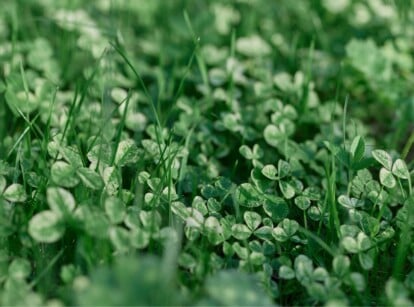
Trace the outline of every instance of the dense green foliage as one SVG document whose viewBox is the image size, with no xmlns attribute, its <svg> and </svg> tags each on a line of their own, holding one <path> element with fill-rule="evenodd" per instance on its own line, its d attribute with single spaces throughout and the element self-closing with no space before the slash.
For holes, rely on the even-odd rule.
<svg viewBox="0 0 414 307">
<path fill-rule="evenodd" d="M 0 23 L 0 305 L 251 305 L 413 305 L 414 295 L 414 197 L 412 187 L 414 129 L 414 18 L 409 1 L 364 0 L 230 0 L 1 0 Z"/>
</svg>

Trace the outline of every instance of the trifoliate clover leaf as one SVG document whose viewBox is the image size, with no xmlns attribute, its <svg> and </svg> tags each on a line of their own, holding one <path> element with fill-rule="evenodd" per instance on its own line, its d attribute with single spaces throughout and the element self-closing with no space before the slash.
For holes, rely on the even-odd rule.
<svg viewBox="0 0 414 307">
<path fill-rule="evenodd" d="M 100 144 L 93 146 L 91 150 L 88 152 L 87 156 L 90 162 L 92 162 L 102 164 L 109 166 L 111 163 L 111 161 L 113 153 L 113 148 L 108 144 Z"/>
<path fill-rule="evenodd" d="M 254 231 L 254 235 L 259 238 L 263 240 L 270 240 L 272 237 L 272 231 L 273 231 L 272 227 L 268 226 L 262 226 Z"/>
<path fill-rule="evenodd" d="M 292 220 L 285 218 L 283 221 L 279 223 L 279 226 L 283 228 L 286 234 L 290 237 L 291 237 L 297 232 L 299 228 L 299 223 L 294 220 Z"/>
<path fill-rule="evenodd" d="M 284 178 L 290 174 L 291 168 L 290 164 L 287 162 L 283 160 L 279 160 L 278 163 L 278 172 L 279 176 L 281 179 Z"/>
<path fill-rule="evenodd" d="M 406 164 L 403 159 L 397 159 L 394 163 L 392 169 L 392 174 L 401 179 L 409 179 L 410 177 L 410 173 Z"/>
<path fill-rule="evenodd" d="M 240 154 L 245 158 L 248 160 L 252 160 L 254 158 L 253 151 L 246 145 L 242 145 L 239 149 Z"/>
<path fill-rule="evenodd" d="M 396 182 L 395 178 L 391 172 L 387 169 L 385 168 L 381 168 L 380 171 L 380 176 L 379 174 L 381 184 L 386 187 L 388 188 L 392 188 L 396 186 Z"/>
<path fill-rule="evenodd" d="M 289 238 L 288 234 L 286 232 L 282 227 L 278 226 L 274 228 L 272 232 L 272 236 L 278 241 L 280 242 L 284 242 L 288 240 Z"/>
<path fill-rule="evenodd" d="M 372 242 L 370 238 L 363 232 L 360 232 L 357 236 L 357 240 L 358 250 L 361 251 L 365 251 L 371 248 L 372 244 Z"/>
<path fill-rule="evenodd" d="M 338 198 L 338 202 L 344 207 L 350 209 L 352 209 L 363 206 L 363 202 L 355 198 L 350 197 L 346 195 L 340 195 Z"/>
<path fill-rule="evenodd" d="M 30 275 L 31 271 L 31 267 L 30 262 L 26 259 L 22 258 L 18 258 L 13 260 L 9 266 L 8 271 L 8 275 L 13 278 L 18 279 L 24 279 L 28 277 Z"/>
<path fill-rule="evenodd" d="M 382 150 L 374 150 L 373 152 L 372 150 L 372 155 L 374 158 L 376 160 L 388 170 L 391 171 L 392 167 L 392 158 L 386 151 Z"/>
<path fill-rule="evenodd" d="M 62 188 L 52 187 L 47 189 L 47 200 L 48 204 L 52 211 L 63 216 L 67 216 L 74 210 L 76 205 L 75 200 L 72 194 L 68 191 Z"/>
<path fill-rule="evenodd" d="M 277 170 L 275 166 L 271 164 L 268 164 L 263 167 L 261 171 L 263 175 L 267 178 L 271 180 L 276 180 L 278 179 L 277 174 Z"/>
<path fill-rule="evenodd" d="M 313 280 L 313 264 L 311 259 L 305 255 L 301 254 L 296 257 L 294 263 L 294 268 L 296 277 L 299 282 L 303 285 L 309 285 Z"/>
<path fill-rule="evenodd" d="M 7 200 L 11 202 L 24 202 L 26 199 L 27 198 L 26 193 L 24 187 L 20 184 L 14 183 L 16 184 L 12 184 L 5 189 L 3 193 L 3 197 Z"/>
<path fill-rule="evenodd" d="M 201 228 L 204 222 L 204 217 L 201 212 L 200 212 L 194 208 L 187 208 L 188 214 L 188 216 L 185 221 L 186 221 L 186 226 L 188 227 L 192 227 L 197 229 Z"/>
<path fill-rule="evenodd" d="M 279 269 L 279 277 L 283 279 L 290 280 L 294 278 L 295 278 L 295 272 L 291 267 L 284 265 L 282 265 Z"/>
<path fill-rule="evenodd" d="M 235 198 L 241 206 L 243 206 L 251 208 L 260 206 L 262 201 L 262 198 L 256 189 L 249 183 L 242 183 L 236 190 L 235 194 Z"/>
<path fill-rule="evenodd" d="M 103 180 L 105 184 L 105 188 L 107 193 L 110 195 L 115 195 L 118 191 L 119 188 L 121 184 L 121 178 L 120 174 L 116 168 L 114 167 L 108 167 L 104 169 L 103 176 Z"/>
<path fill-rule="evenodd" d="M 278 126 L 271 124 L 265 128 L 264 133 L 264 138 L 266 142 L 270 145 L 274 147 L 278 147 L 282 141 L 286 138 L 286 135 Z"/>
<path fill-rule="evenodd" d="M 346 49 L 347 57 L 349 58 L 350 62 L 354 68 L 363 73 L 368 80 L 383 81 L 388 81 L 392 74 L 392 65 L 391 61 L 386 58 L 382 52 L 382 51 L 377 45 L 374 40 L 370 39 L 362 40 L 353 39 L 347 44 Z"/>
<path fill-rule="evenodd" d="M 53 211 L 47 210 L 38 213 L 32 217 L 29 223 L 28 228 L 29 233 L 36 241 L 44 243 L 52 243 L 57 241 L 64 235 L 65 229 L 62 219 L 61 215 Z"/>
<path fill-rule="evenodd" d="M 223 230 L 218 219 L 217 218 L 213 216 L 210 216 L 205 220 L 204 225 L 204 226 L 207 231 L 207 232 L 217 234 L 222 234 Z"/>
<path fill-rule="evenodd" d="M 344 277 L 347 273 L 348 274 L 350 266 L 350 261 L 349 257 L 342 255 L 338 255 L 333 259 L 333 263 L 332 265 L 334 273 L 340 278 Z"/>
<path fill-rule="evenodd" d="M 295 190 L 294 188 L 289 182 L 285 181 L 279 181 L 279 187 L 283 195 L 286 199 L 290 199 L 294 197 L 295 195 Z"/>
<path fill-rule="evenodd" d="M 347 252 L 352 253 L 358 253 L 359 249 L 358 248 L 358 244 L 356 240 L 353 238 L 348 236 L 343 238 L 341 243 L 343 247 L 344 247 Z"/>
<path fill-rule="evenodd" d="M 313 272 L 312 277 L 314 281 L 323 282 L 329 278 L 329 274 L 325 268 L 321 267 L 317 267 Z"/>
<path fill-rule="evenodd" d="M 111 196 L 106 199 L 104 204 L 105 210 L 106 213 L 109 219 L 113 224 L 117 224 L 123 221 L 124 218 L 126 213 L 125 206 L 121 199 L 118 198 L 113 196 Z"/>
<path fill-rule="evenodd" d="M 246 56 L 255 57 L 265 56 L 271 52 L 271 49 L 268 43 L 259 36 L 257 35 L 251 35 L 253 36 L 239 38 L 236 43 L 236 50 L 240 53 Z"/>
<path fill-rule="evenodd" d="M 76 168 L 75 168 L 71 165 L 65 162 L 61 161 L 57 161 L 52 165 L 51 172 L 51 178 L 54 184 L 67 188 L 71 188 L 76 186 L 79 182 L 79 179 L 76 174 Z"/>
<path fill-rule="evenodd" d="M 118 252 L 123 253 L 127 252 L 130 248 L 131 244 L 130 243 L 130 236 L 128 231 L 124 228 L 117 226 L 115 227 L 111 227 L 109 230 L 109 238 L 111 242 L 114 247 Z"/>
<path fill-rule="evenodd" d="M 119 166 L 123 166 L 129 164 L 135 163 L 139 158 L 141 153 L 140 151 L 133 140 L 129 139 L 121 141 L 118 145 L 117 150 L 115 156 L 115 164 Z"/>
<path fill-rule="evenodd" d="M 305 196 L 297 196 L 294 201 L 296 206 L 302 210 L 304 210 L 308 209 L 311 204 L 311 202 L 309 198 Z"/>
<path fill-rule="evenodd" d="M 355 289 L 360 292 L 362 292 L 365 290 L 366 286 L 366 282 L 364 277 L 361 273 L 357 272 L 352 272 L 349 277 L 350 277 L 350 282 Z"/>
<path fill-rule="evenodd" d="M 102 188 L 103 186 L 103 181 L 101 177 L 98 173 L 91 169 L 85 167 L 81 167 L 76 170 L 76 173 L 84 185 L 89 188 L 94 190 L 98 190 Z"/>
<path fill-rule="evenodd" d="M 245 240 L 249 238 L 252 232 L 246 225 L 242 224 L 234 224 L 232 227 L 232 236 L 239 240 Z"/>
<path fill-rule="evenodd" d="M 0 194 L 2 194 L 6 187 L 7 183 L 5 177 L 0 175 Z"/>
<path fill-rule="evenodd" d="M 257 229 L 257 228 L 261 223 L 262 219 L 260 215 L 260 214 L 257 213 L 252 211 L 246 211 L 243 216 L 246 224 L 252 232 L 253 231 Z"/>
<path fill-rule="evenodd" d="M 130 231 L 130 241 L 132 246 L 139 249 L 143 249 L 147 247 L 150 241 L 150 234 L 148 231 L 141 229 L 137 228 Z"/>
<path fill-rule="evenodd" d="M 374 264 L 374 260 L 372 256 L 368 253 L 359 253 L 358 255 L 358 259 L 361 266 L 364 270 L 370 270 L 373 268 Z"/>
</svg>

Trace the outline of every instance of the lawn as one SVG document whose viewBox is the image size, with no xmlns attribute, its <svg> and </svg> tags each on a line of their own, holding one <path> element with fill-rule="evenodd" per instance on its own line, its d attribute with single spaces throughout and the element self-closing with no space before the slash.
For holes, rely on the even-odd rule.
<svg viewBox="0 0 414 307">
<path fill-rule="evenodd" d="M 343 306 L 378 305 L 401 306 L 414 305 L 414 200 L 412 179 L 414 164 L 414 8 L 412 0 L 90 0 L 2 0 L 0 12 L 0 305 L 9 306 L 142 306 L 257 306 L 282 305 Z"/>
</svg>

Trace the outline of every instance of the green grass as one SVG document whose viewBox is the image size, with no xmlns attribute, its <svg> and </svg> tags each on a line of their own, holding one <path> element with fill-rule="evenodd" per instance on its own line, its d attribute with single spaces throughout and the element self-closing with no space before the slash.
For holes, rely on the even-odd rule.
<svg viewBox="0 0 414 307">
<path fill-rule="evenodd" d="M 5 0 L 0 11 L 0 233 L 0 305 L 207 305 L 211 306 L 314 305 L 412 305 L 414 300 L 414 199 L 412 193 L 414 126 L 413 58 L 412 1 L 295 1 L 153 0 L 149 1 L 103 0 L 91 1 Z"/>
</svg>

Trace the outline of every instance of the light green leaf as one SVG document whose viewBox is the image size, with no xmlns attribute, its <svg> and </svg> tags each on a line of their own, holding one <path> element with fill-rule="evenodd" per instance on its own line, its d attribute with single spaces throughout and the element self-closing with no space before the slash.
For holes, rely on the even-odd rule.
<svg viewBox="0 0 414 307">
<path fill-rule="evenodd" d="M 174 214 L 179 217 L 183 220 L 185 220 L 189 217 L 189 213 L 186 206 L 181 202 L 176 201 L 171 203 L 171 209 Z"/>
<path fill-rule="evenodd" d="M 345 249 L 347 252 L 352 253 L 358 253 L 358 251 L 359 251 L 357 242 L 354 238 L 347 236 L 342 239 L 342 245 Z"/>
<path fill-rule="evenodd" d="M 29 233 L 36 241 L 46 243 L 52 243 L 57 241 L 63 236 L 65 229 L 61 219 L 61 215 L 53 211 L 47 210 L 38 213 L 32 217 L 29 223 L 28 228 Z"/>
<path fill-rule="evenodd" d="M 100 175 L 96 172 L 88 168 L 82 167 L 77 169 L 77 174 L 80 179 L 85 186 L 94 190 L 98 190 L 102 188 L 103 186 L 103 181 Z"/>
<path fill-rule="evenodd" d="M 260 215 L 260 214 L 257 213 L 252 211 L 246 211 L 243 216 L 246 224 L 252 232 L 253 231 L 257 229 L 257 228 L 261 223 L 262 219 Z"/>
<path fill-rule="evenodd" d="M 358 255 L 358 259 L 361 266 L 364 270 L 370 270 L 372 269 L 374 265 L 374 261 L 372 257 L 369 253 L 359 253 Z"/>
<path fill-rule="evenodd" d="M 74 210 L 76 205 L 75 200 L 72 194 L 68 191 L 62 188 L 51 187 L 47 189 L 47 201 L 49 206 L 51 210 L 60 215 L 65 216 L 69 214 Z"/>
<path fill-rule="evenodd" d="M 155 210 L 148 211 L 142 210 L 141 210 L 139 214 L 140 220 L 142 224 L 145 229 L 151 231 L 160 227 L 162 222 L 162 218 L 159 212 Z M 189 217 L 191 214 L 191 208 L 187 208 L 187 209 L 189 213 Z"/>
<path fill-rule="evenodd" d="M 333 270 L 336 275 L 340 278 L 344 277 L 347 273 L 348 274 L 350 266 L 350 261 L 349 257 L 342 255 L 337 255 L 333 260 Z"/>
<path fill-rule="evenodd" d="M 54 184 L 67 188 L 71 188 L 74 187 L 79 183 L 79 179 L 76 174 L 76 169 L 67 163 L 62 161 L 57 161 L 52 165 L 51 172 L 51 177 Z"/>
<path fill-rule="evenodd" d="M 372 38 L 363 40 L 359 39 L 351 39 L 346 46 L 347 57 L 354 68 L 364 74 L 365 78 L 371 82 L 388 82 L 392 75 L 392 63 L 385 55 L 382 49 L 380 49 Z"/>
<path fill-rule="evenodd" d="M 272 237 L 272 231 L 273 229 L 269 226 L 262 226 L 254 231 L 254 235 L 259 238 L 265 240 L 270 240 Z"/>
<path fill-rule="evenodd" d="M 118 146 L 115 157 L 115 164 L 119 166 L 125 166 L 123 165 L 134 163 L 138 161 L 140 154 L 140 152 L 134 141 L 130 139 L 129 139 L 121 141 L 118 145 Z"/>
<path fill-rule="evenodd" d="M 278 170 L 279 178 L 283 178 L 289 175 L 291 170 L 291 167 L 289 163 L 283 160 L 279 160 L 278 163 Z"/>
<path fill-rule="evenodd" d="M 403 159 L 397 159 L 394 163 L 392 169 L 392 173 L 397 177 L 403 179 L 409 179 L 410 177 L 410 173 L 406 164 Z"/>
<path fill-rule="evenodd" d="M 20 184 L 13 184 L 6 188 L 6 189 L 3 193 L 4 198 L 9 201 L 12 202 L 24 202 L 26 199 L 26 193 L 23 186 Z"/>
<path fill-rule="evenodd" d="M 204 217 L 201 212 L 194 208 L 189 208 L 191 207 L 187 208 L 188 213 L 188 217 L 186 219 L 186 226 L 188 227 L 201 228 L 204 222 Z"/>
<path fill-rule="evenodd" d="M 236 253 L 240 259 L 246 260 L 249 256 L 249 250 L 247 248 L 243 247 L 238 243 L 240 242 L 234 242 L 232 246 L 233 249 Z"/>
<path fill-rule="evenodd" d="M 329 274 L 325 268 L 321 267 L 317 267 L 313 272 L 312 276 L 313 280 L 317 281 L 322 282 L 326 281 L 329 277 Z"/>
<path fill-rule="evenodd" d="M 108 166 L 110 165 L 113 153 L 113 149 L 110 145 L 106 144 L 99 144 L 92 147 L 92 149 L 88 152 L 87 156 L 90 162 L 98 163 L 103 165 Z"/>
<path fill-rule="evenodd" d="M 283 228 L 279 226 L 278 226 L 274 228 L 272 232 L 272 236 L 278 241 L 280 242 L 284 242 L 288 240 L 289 238 L 289 236 L 288 236 Z"/>
<path fill-rule="evenodd" d="M 243 206 L 251 208 L 260 206 L 262 201 L 262 198 L 256 189 L 249 183 L 243 183 L 236 189 L 235 196 L 236 199 L 241 206 Z"/>
<path fill-rule="evenodd" d="M 267 178 L 271 180 L 276 180 L 278 179 L 277 174 L 277 170 L 275 166 L 271 164 L 267 165 L 266 165 L 262 168 L 261 173 Z"/>
<path fill-rule="evenodd" d="M 112 196 L 111 196 L 106 199 L 104 204 L 105 210 L 106 213 L 109 219 L 113 224 L 117 224 L 122 222 L 125 216 L 126 212 L 125 204 L 122 201 L 122 200 L 116 197 Z"/>
<path fill-rule="evenodd" d="M 223 231 L 223 230 L 218 219 L 217 218 L 213 216 L 209 216 L 205 221 L 204 223 L 204 227 L 205 227 L 207 231 L 217 233 L 222 233 Z"/>
<path fill-rule="evenodd" d="M 9 266 L 8 271 L 8 275 L 13 278 L 18 279 L 24 279 L 28 277 L 30 275 L 31 271 L 31 266 L 29 261 L 23 258 L 18 258 L 13 260 Z"/>
<path fill-rule="evenodd" d="M 0 195 L 1 195 L 6 187 L 7 183 L 5 177 L 0 175 Z"/>
<path fill-rule="evenodd" d="M 366 286 L 366 282 L 364 277 L 361 273 L 357 272 L 352 272 L 350 275 L 350 281 L 357 291 L 362 292 L 365 290 Z"/>
<path fill-rule="evenodd" d="M 295 278 L 295 272 L 292 268 L 285 265 L 282 265 L 279 269 L 279 277 L 283 279 L 289 280 Z"/>
<path fill-rule="evenodd" d="M 107 167 L 106 169 L 105 167 L 103 174 L 103 178 L 105 185 L 106 190 L 109 195 L 115 195 L 118 191 L 119 188 L 121 184 L 121 179 L 117 169 L 113 167 Z"/>
<path fill-rule="evenodd" d="M 340 232 L 342 237 L 347 237 L 345 236 L 354 237 L 360 232 L 360 228 L 358 226 L 354 225 L 352 225 L 344 224 L 340 226 Z"/>
<path fill-rule="evenodd" d="M 109 238 L 111 242 L 117 251 L 122 253 L 126 252 L 130 249 L 131 245 L 130 236 L 128 231 L 124 228 L 116 226 L 117 227 L 111 227 L 109 231 Z"/>
<path fill-rule="evenodd" d="M 295 195 L 295 191 L 293 186 L 289 183 L 281 180 L 280 182 L 279 180 L 279 187 L 283 195 L 286 199 L 290 199 L 294 197 Z"/>
<path fill-rule="evenodd" d="M 60 146 L 58 147 L 59 151 L 63 157 L 71 166 L 75 168 L 84 166 L 83 165 L 82 159 L 81 157 L 78 148 L 73 146 L 69 146 L 65 147 Z"/>
<path fill-rule="evenodd" d="M 400 300 L 401 301 L 405 303 L 398 306 L 409 306 L 413 304 L 406 301 L 409 301 L 407 299 L 410 294 L 407 290 L 407 289 L 402 282 L 397 280 L 393 278 L 389 278 L 386 284 L 385 288 L 385 292 L 389 300 L 396 302 Z"/>
<path fill-rule="evenodd" d="M 311 204 L 311 202 L 309 198 L 304 196 L 297 196 L 294 201 L 296 206 L 302 210 L 304 210 L 308 209 Z"/>
<path fill-rule="evenodd" d="M 141 249 L 143 249 L 147 247 L 150 241 L 150 235 L 147 231 L 142 229 L 137 228 L 130 231 L 130 237 L 131 245 L 136 248 Z"/>
<path fill-rule="evenodd" d="M 274 147 L 278 147 L 278 146 L 286 137 L 285 133 L 279 128 L 276 126 L 272 124 L 271 124 L 267 126 L 264 131 L 264 138 L 266 142 L 270 145 Z"/>
<path fill-rule="evenodd" d="M 348 196 L 344 195 L 340 195 L 338 198 L 338 202 L 343 206 L 346 208 L 350 209 L 354 209 L 363 205 L 363 202 L 362 202 L 355 198 L 351 198 Z"/>
<path fill-rule="evenodd" d="M 295 220 L 291 220 L 286 218 L 281 222 L 280 221 L 279 226 L 282 227 L 287 235 L 287 236 L 291 237 L 297 232 L 299 228 L 299 224 Z"/>
<path fill-rule="evenodd" d="M 396 182 L 395 178 L 392 173 L 388 170 L 384 168 L 381 168 L 380 173 L 380 181 L 383 186 L 390 188 L 392 188 L 396 186 Z"/>
<path fill-rule="evenodd" d="M 252 160 L 254 157 L 252 150 L 247 146 L 246 145 L 242 145 L 239 149 L 240 154 L 245 158 L 248 160 Z"/>
<path fill-rule="evenodd" d="M 301 284 L 306 286 L 310 285 L 311 282 L 313 282 L 313 264 L 311 259 L 305 255 L 300 255 L 296 256 L 294 263 L 295 274 L 297 279 Z"/>
<path fill-rule="evenodd" d="M 246 56 L 255 57 L 264 56 L 271 53 L 271 49 L 268 43 L 261 37 L 257 35 L 250 35 L 252 36 L 238 38 L 236 44 L 236 50 L 240 53 Z"/>
<path fill-rule="evenodd" d="M 373 152 L 372 150 L 372 155 L 375 159 L 376 160 L 388 170 L 391 170 L 392 168 L 392 159 L 391 157 L 386 151 L 382 150 L 374 150 Z"/>
<path fill-rule="evenodd" d="M 239 240 L 245 240 L 249 238 L 252 232 L 246 225 L 242 224 L 234 224 L 232 227 L 232 236 Z"/>
<path fill-rule="evenodd" d="M 361 232 L 357 235 L 357 239 L 358 249 L 360 251 L 365 251 L 371 248 L 372 244 L 372 242 L 370 238 L 363 232 Z"/>
</svg>

